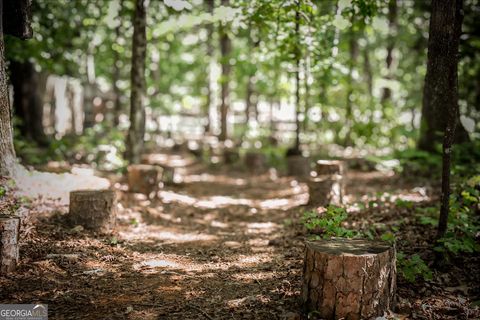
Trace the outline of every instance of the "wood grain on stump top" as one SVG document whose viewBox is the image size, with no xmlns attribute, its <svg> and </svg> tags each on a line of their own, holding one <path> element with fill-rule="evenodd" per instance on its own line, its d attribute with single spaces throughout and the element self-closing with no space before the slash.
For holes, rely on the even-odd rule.
<svg viewBox="0 0 480 320">
<path fill-rule="evenodd" d="M 337 160 L 318 160 L 316 163 L 316 170 L 318 175 L 323 175 L 338 174 L 342 175 L 344 172 L 344 165 L 343 161 Z"/>
<path fill-rule="evenodd" d="M 337 239 L 323 240 L 318 240 L 306 243 L 306 245 L 313 249 L 313 250 L 332 255 L 354 255 L 358 256 L 369 255 L 373 255 L 390 250 L 392 247 L 391 245 L 385 242 L 379 241 L 374 241 L 362 239 L 346 239 L 341 238 Z"/>
<path fill-rule="evenodd" d="M 304 308 L 307 313 L 315 312 L 323 319 L 341 319 L 350 320 L 369 319 L 382 316 L 391 309 L 394 299 L 396 284 L 396 256 L 394 247 L 384 242 L 355 239 L 332 239 L 307 242 L 305 248 L 305 254 L 302 293 Z"/>
</svg>

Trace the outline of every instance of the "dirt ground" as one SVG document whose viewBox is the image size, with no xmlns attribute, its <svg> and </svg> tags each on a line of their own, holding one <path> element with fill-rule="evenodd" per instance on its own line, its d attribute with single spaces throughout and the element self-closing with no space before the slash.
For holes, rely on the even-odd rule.
<svg viewBox="0 0 480 320">
<path fill-rule="evenodd" d="M 153 200 L 142 195 L 128 193 L 123 178 L 111 177 L 119 198 L 117 226 L 113 234 L 96 234 L 65 224 L 65 217 L 68 207 L 59 201 L 37 200 L 27 205 L 21 238 L 21 262 L 16 272 L 0 278 L 0 303 L 30 303 L 39 302 L 48 304 L 50 319 L 307 319 L 302 313 L 300 297 L 304 242 L 308 234 L 299 221 L 308 199 L 307 187 L 293 178 L 277 176 L 274 172 L 256 175 L 232 168 L 214 169 L 195 164 L 180 170 L 184 180 L 179 184 L 164 187 Z M 430 248 L 434 233 L 427 226 L 417 226 L 411 210 L 394 208 L 389 201 L 378 201 L 386 191 L 392 199 L 397 197 L 414 202 L 416 206 L 425 206 L 435 200 L 430 186 L 408 183 L 391 174 L 376 172 L 349 172 L 347 190 L 350 215 L 347 226 L 353 229 L 364 229 L 368 226 L 379 225 L 379 229 L 399 224 L 398 248 L 408 254 L 418 253 L 427 259 L 432 255 Z M 480 319 L 480 312 L 473 302 L 480 300 L 480 258 L 465 255 L 446 272 L 435 272 L 434 280 L 427 282 L 420 280 L 412 285 L 399 277 L 398 285 L 398 308 L 394 316 L 400 319 Z M 355 204 L 372 201 L 378 204 L 359 209 Z"/>
</svg>

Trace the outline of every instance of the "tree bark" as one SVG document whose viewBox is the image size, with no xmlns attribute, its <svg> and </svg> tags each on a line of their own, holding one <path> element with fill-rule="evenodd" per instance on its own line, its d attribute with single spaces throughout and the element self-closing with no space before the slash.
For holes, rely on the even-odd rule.
<svg viewBox="0 0 480 320">
<path fill-rule="evenodd" d="M 354 17 L 352 17 L 351 28 L 349 34 L 349 51 L 350 55 L 349 66 L 349 71 L 347 81 L 346 107 L 346 123 L 347 131 L 344 142 L 344 146 L 350 146 L 353 142 L 351 136 L 352 128 L 354 123 L 353 110 L 353 74 L 354 68 L 357 62 L 359 52 L 357 38 L 356 40 L 354 29 Z"/>
<path fill-rule="evenodd" d="M 212 24 L 208 23 L 206 26 L 207 31 L 206 50 L 206 75 L 207 73 L 206 82 L 206 98 L 204 108 L 204 112 L 206 120 L 205 127 L 205 133 L 211 133 L 210 113 L 210 109 L 213 99 L 213 94 L 211 86 L 212 75 L 211 68 L 212 60 L 214 55 L 213 40 L 214 29 Z M 207 7 L 207 11 L 211 14 L 213 14 L 214 4 L 214 0 L 206 0 L 205 3 Z"/>
<path fill-rule="evenodd" d="M 15 113 L 22 121 L 19 127 L 20 133 L 26 138 L 31 139 L 42 145 L 47 145 L 47 140 L 42 123 L 43 111 L 43 98 L 40 93 L 42 90 L 38 87 L 42 85 L 40 82 L 40 74 L 36 71 L 33 63 L 29 61 L 21 62 L 12 60 L 10 63 L 10 79 L 14 89 L 13 100 L 13 106 Z"/>
<path fill-rule="evenodd" d="M 31 4 L 32 6 L 32 0 L 20 0 L 12 1 L 10 0 L 6 1 L 2 0 L 3 4 L 3 10 L 1 10 L 3 25 L 3 33 L 11 35 L 24 40 L 32 37 L 33 33 L 31 25 L 32 17 Z"/>
<path fill-rule="evenodd" d="M 228 124 L 227 122 L 229 106 L 230 82 L 230 75 L 231 69 L 230 62 L 231 46 L 231 42 L 227 32 L 227 26 L 221 23 L 219 28 L 220 38 L 221 60 L 221 66 L 222 70 L 221 79 L 221 103 L 220 108 L 221 130 L 219 138 L 220 141 L 225 141 L 228 137 Z M 224 7 L 229 5 L 229 0 L 222 0 L 221 3 Z"/>
<path fill-rule="evenodd" d="M 19 256 L 19 246 L 18 239 L 19 241 L 20 218 L 16 216 L 6 215 L 0 215 L 0 274 L 5 274 L 14 271 L 18 262 Z"/>
<path fill-rule="evenodd" d="M 4 52 L 4 44 L 3 37 L 4 33 L 9 33 L 20 38 L 25 39 L 31 37 L 30 15 L 31 1 L 27 0 L 20 0 L 15 2 L 0 0 L 0 175 L 8 176 L 13 173 L 15 162 L 15 153 L 13 144 L 12 115 L 9 98 L 8 85 Z M 4 28 L 4 21 L 5 23 L 5 31 Z"/>
<path fill-rule="evenodd" d="M 397 26 L 397 10 L 398 12 L 397 0 L 390 0 L 388 6 L 389 33 L 389 36 L 387 40 L 387 54 L 385 62 L 387 71 L 386 78 L 391 79 L 393 78 L 392 71 L 392 66 L 394 59 L 393 55 L 393 51 L 395 46 L 395 41 Z M 381 101 L 383 106 L 387 101 L 391 100 L 391 95 L 392 93 L 390 87 L 384 87 L 383 89 Z"/>
<path fill-rule="evenodd" d="M 455 133 L 452 125 L 446 130 L 449 122 L 459 122 L 458 97 L 458 50 L 463 16 L 461 11 L 462 5 L 462 0 L 433 0 L 432 5 L 429 32 L 427 66 L 423 95 L 422 116 L 418 148 L 430 152 L 435 151 L 435 145 L 442 141 L 442 132 L 446 131 L 448 134 L 454 134 L 453 142 L 457 143 L 468 141 L 469 137 L 465 129 L 461 125 Z"/>
<path fill-rule="evenodd" d="M 136 0 L 133 25 L 134 29 L 132 48 L 131 91 L 130 126 L 127 137 L 127 144 L 126 159 L 132 164 L 136 164 L 140 163 L 141 154 L 143 149 L 145 129 L 145 108 L 144 104 L 146 87 L 145 80 L 146 39 L 146 4 L 145 0 Z"/>
<path fill-rule="evenodd" d="M 450 168 L 452 145 L 455 139 L 455 132 L 457 121 L 459 115 L 458 106 L 458 52 L 463 16 L 463 0 L 433 0 L 430 27 L 430 36 L 428 46 L 428 56 L 427 73 L 425 82 L 424 103 L 427 113 L 421 116 L 426 116 L 431 109 L 436 110 L 437 116 L 435 125 L 443 125 L 437 128 L 444 130 L 443 145 L 442 178 L 442 187 L 441 206 L 437 235 L 439 239 L 446 234 L 449 211 L 450 183 Z M 427 126 L 429 120 L 424 118 L 424 122 Z M 423 141 L 421 146 L 426 146 L 427 141 Z M 430 145 L 434 141 L 428 141 Z"/>
<path fill-rule="evenodd" d="M 396 255 L 395 248 L 387 243 L 371 241 L 360 239 L 334 239 L 330 240 L 319 240 L 306 243 L 303 276 L 302 298 L 306 312 L 316 312 L 323 319 L 344 319 L 348 320 L 365 319 L 371 319 L 382 316 L 393 307 L 396 285 Z"/>
<path fill-rule="evenodd" d="M 116 216 L 116 196 L 114 191 L 110 190 L 81 190 L 70 192 L 70 201 L 68 219 L 72 226 L 80 225 L 87 229 L 107 232 L 114 228 Z"/>
<path fill-rule="evenodd" d="M 114 106 L 114 112 L 113 123 L 114 127 L 118 126 L 120 122 L 119 118 L 122 110 L 121 97 L 121 91 L 118 86 L 118 82 L 120 79 L 120 69 L 119 65 L 120 59 L 119 53 L 117 50 L 113 50 L 114 59 L 113 74 L 113 90 L 115 95 Z M 119 21 L 118 25 L 115 28 L 115 39 L 118 40 L 121 35 L 121 28 L 123 22 Z M 123 1 L 120 1 L 120 6 L 123 6 Z M 119 11 L 120 13 L 122 9 L 120 7 Z M 116 18 L 120 19 L 120 17 Z"/>
<path fill-rule="evenodd" d="M 295 153 L 299 153 L 300 147 L 300 138 L 301 128 L 299 116 L 300 112 L 300 73 L 299 75 L 300 69 L 300 58 L 301 54 L 300 49 L 300 43 L 297 43 L 295 53 L 296 59 L 295 82 L 296 80 L 295 97 L 295 119 L 296 125 L 295 138 L 295 142 L 294 149 Z M 299 32 L 300 22 L 300 3 L 298 0 L 295 15 L 295 33 L 298 40 L 300 36 Z"/>
</svg>

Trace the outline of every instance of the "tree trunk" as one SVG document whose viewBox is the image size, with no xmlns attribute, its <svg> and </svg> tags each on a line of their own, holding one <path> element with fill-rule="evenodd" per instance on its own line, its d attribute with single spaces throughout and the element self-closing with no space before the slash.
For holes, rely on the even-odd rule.
<svg viewBox="0 0 480 320">
<path fill-rule="evenodd" d="M 113 51 L 114 58 L 113 75 L 113 90 L 115 95 L 114 106 L 114 114 L 113 123 L 114 127 L 118 126 L 120 122 L 119 120 L 122 109 L 121 98 L 121 91 L 118 86 L 118 82 L 120 79 L 120 69 L 119 65 L 120 59 L 119 53 L 115 48 Z M 115 40 L 119 39 L 121 35 L 121 28 L 122 24 L 120 20 L 115 29 Z M 123 6 L 123 1 L 120 1 L 120 6 Z M 120 13 L 122 9 L 120 7 L 119 12 Z M 119 19 L 120 17 L 116 18 Z"/>
<path fill-rule="evenodd" d="M 132 48 L 131 85 L 131 98 L 130 121 L 130 126 L 127 137 L 127 146 L 126 159 L 132 164 L 136 164 L 140 163 L 140 159 L 143 148 L 145 129 L 145 108 L 144 104 L 145 96 L 145 70 L 146 48 L 146 7 L 145 0 L 137 0 L 133 23 L 134 29 Z"/>
<path fill-rule="evenodd" d="M 295 153 L 298 153 L 300 149 L 300 137 L 301 129 L 299 116 L 300 110 L 300 58 L 301 54 L 300 49 L 300 44 L 298 43 L 295 51 L 296 61 L 295 79 L 296 83 L 295 94 L 295 120 L 296 124 L 295 139 L 295 143 L 294 147 Z M 297 2 L 297 5 L 295 13 L 295 33 L 298 40 L 300 36 L 299 32 L 300 22 L 300 2 Z"/>
<path fill-rule="evenodd" d="M 222 70 L 221 79 L 221 104 L 220 108 L 221 130 L 219 137 L 220 141 L 225 141 L 228 137 L 228 124 L 227 122 L 229 106 L 229 87 L 231 66 L 230 65 L 231 42 L 227 32 L 227 26 L 221 23 L 219 31 L 220 35 L 221 63 Z M 224 7 L 229 5 L 229 0 L 222 0 L 221 3 Z"/>
<path fill-rule="evenodd" d="M 432 12 L 430 20 L 427 65 L 427 70 L 424 87 L 421 126 L 418 148 L 430 152 L 435 151 L 435 145 L 441 141 L 442 132 L 449 134 L 454 134 L 453 142 L 460 143 L 468 140 L 468 134 L 461 125 L 455 132 L 453 123 L 447 128 L 449 122 L 455 123 L 459 121 L 458 99 L 458 78 L 457 74 L 458 64 L 458 48 L 463 16 L 461 12 L 462 0 L 433 0 L 432 5 Z M 446 153 L 450 152 L 449 144 L 447 140 Z"/>
<path fill-rule="evenodd" d="M 14 89 L 13 100 L 13 106 L 15 113 L 23 122 L 18 126 L 21 133 L 25 138 L 31 139 L 42 145 L 47 145 L 47 140 L 42 123 L 43 111 L 43 98 L 40 94 L 39 86 L 43 84 L 40 83 L 40 74 L 36 71 L 33 63 L 29 61 L 22 62 L 14 61 L 10 61 L 10 65 L 11 75 L 10 79 Z"/>
<path fill-rule="evenodd" d="M 349 66 L 349 71 L 347 81 L 346 107 L 346 123 L 347 131 L 344 142 L 344 146 L 350 146 L 353 142 L 351 136 L 352 128 L 354 124 L 353 109 L 353 74 L 354 68 L 357 62 L 358 54 L 358 44 L 357 40 L 355 36 L 354 27 L 354 17 L 352 17 L 351 25 L 352 24 L 349 35 L 349 51 L 350 55 Z"/>
<path fill-rule="evenodd" d="M 373 95 L 373 76 L 371 64 L 370 59 L 370 46 L 368 40 L 368 36 L 365 36 L 366 45 L 363 51 L 364 72 L 364 76 L 367 87 L 369 98 L 372 99 Z"/>
<path fill-rule="evenodd" d="M 385 62 L 386 62 L 386 68 L 387 72 L 386 77 L 388 79 L 393 79 L 392 70 L 392 66 L 394 59 L 393 55 L 393 51 L 395 46 L 395 41 L 397 26 L 397 0 L 390 0 L 388 6 L 389 33 L 389 36 L 387 40 L 387 54 Z M 387 101 L 391 100 L 391 91 L 390 87 L 384 87 L 383 89 L 381 101 L 383 106 Z"/>
<path fill-rule="evenodd" d="M 371 319 L 382 316 L 393 307 L 396 285 L 396 257 L 395 248 L 387 243 L 371 241 L 360 239 L 334 239 L 330 240 L 319 240 L 306 243 L 303 277 L 302 297 L 306 313 L 315 312 L 323 319 L 343 319 L 347 320 L 366 319 Z"/>
<path fill-rule="evenodd" d="M 15 153 L 13 143 L 13 136 L 11 118 L 12 120 L 12 112 L 10 106 L 6 68 L 4 54 L 4 44 L 3 37 L 4 33 L 8 33 L 23 39 L 30 38 L 32 34 L 30 23 L 31 21 L 31 1 L 27 0 L 20 0 L 15 2 L 0 0 L 0 175 L 8 175 L 12 174 L 15 163 Z"/>
<path fill-rule="evenodd" d="M 206 98 L 204 108 L 204 112 L 206 120 L 205 127 L 205 133 L 211 133 L 210 113 L 210 109 L 213 99 L 213 94 L 211 85 L 212 75 L 212 61 L 214 54 L 213 41 L 213 37 L 214 29 L 212 24 L 208 23 L 206 26 L 207 31 L 206 50 L 206 60 L 207 58 L 206 67 L 206 75 L 207 73 L 206 82 Z M 213 14 L 214 4 L 214 0 L 206 0 L 205 3 L 207 7 L 207 11 L 211 14 Z"/>
<path fill-rule="evenodd" d="M 458 52 L 463 16 L 463 0 L 433 0 L 430 26 L 430 36 L 428 46 L 428 56 L 427 73 L 425 82 L 424 111 L 436 110 L 436 125 L 443 125 L 437 128 L 444 131 L 443 146 L 442 189 L 441 205 L 437 236 L 440 238 L 446 234 L 449 211 L 450 183 L 450 168 L 452 145 L 455 139 L 455 129 L 459 113 L 458 108 Z M 422 141 L 422 145 L 426 147 L 427 141 Z M 428 125 L 428 120 L 424 118 L 424 124 Z M 429 145 L 434 141 L 428 141 Z"/>
</svg>

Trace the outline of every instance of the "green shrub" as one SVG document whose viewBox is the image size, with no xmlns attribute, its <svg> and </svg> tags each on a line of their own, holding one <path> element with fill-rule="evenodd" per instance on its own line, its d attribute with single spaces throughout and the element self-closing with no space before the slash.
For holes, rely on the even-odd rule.
<svg viewBox="0 0 480 320">
<path fill-rule="evenodd" d="M 333 237 L 348 237 L 346 238 L 354 237 L 356 233 L 341 226 L 342 222 L 346 220 L 348 216 L 345 209 L 337 206 L 329 205 L 323 213 L 319 215 L 316 211 L 305 211 L 301 220 L 303 224 L 309 232 L 313 233 L 311 238 L 318 239 L 322 238 L 327 239 Z"/>
<path fill-rule="evenodd" d="M 433 274 L 429 267 L 424 261 L 417 253 L 413 255 L 408 258 L 404 253 L 399 251 L 397 254 L 397 267 L 402 275 L 407 281 L 412 283 L 416 281 L 418 277 L 422 277 L 425 281 L 433 279 Z"/>
</svg>

